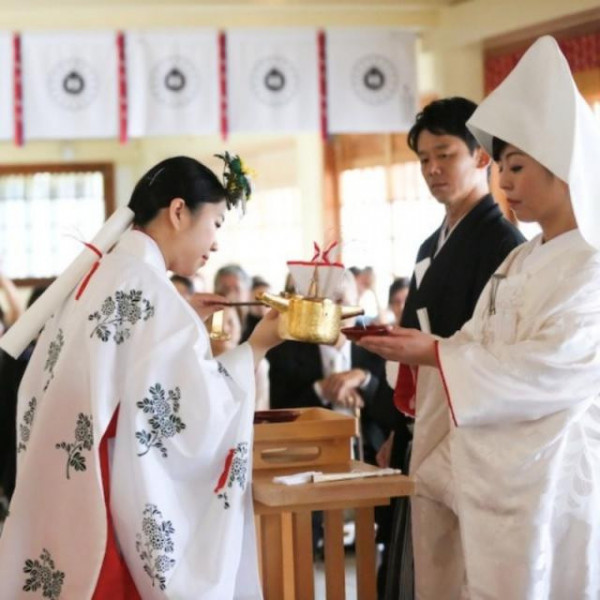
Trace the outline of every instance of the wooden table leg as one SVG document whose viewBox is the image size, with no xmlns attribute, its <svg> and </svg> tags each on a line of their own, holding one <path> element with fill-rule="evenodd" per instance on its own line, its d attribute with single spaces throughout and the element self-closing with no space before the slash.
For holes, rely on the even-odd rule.
<svg viewBox="0 0 600 600">
<path fill-rule="evenodd" d="M 295 565 L 293 538 L 293 521 L 292 517 L 293 513 L 286 512 L 281 514 L 281 525 L 282 529 L 281 542 L 281 546 L 283 565 L 283 581 L 284 593 L 280 600 L 296 600 L 294 589 L 295 584 L 294 573 L 294 563 Z"/>
<path fill-rule="evenodd" d="M 312 515 L 311 511 L 302 511 L 304 512 L 293 513 L 293 533 L 294 567 L 295 597 L 298 600 L 314 600 L 314 582 L 313 559 L 312 532 Z"/>
<path fill-rule="evenodd" d="M 262 555 L 263 581 L 263 592 L 265 600 L 280 600 L 284 598 L 283 563 L 282 540 L 282 515 L 278 514 L 261 515 L 260 521 L 261 525 L 261 541 L 263 550 Z"/>
<path fill-rule="evenodd" d="M 345 600 L 345 560 L 343 540 L 343 514 L 342 510 L 326 510 L 324 513 L 324 539 L 326 591 L 326 596 L 327 600 Z"/>
<path fill-rule="evenodd" d="M 355 510 L 356 522 L 356 562 L 357 584 L 357 594 L 358 600 L 376 600 L 377 595 L 376 576 L 376 552 L 374 522 L 374 511 L 372 507 L 358 508 Z"/>
</svg>

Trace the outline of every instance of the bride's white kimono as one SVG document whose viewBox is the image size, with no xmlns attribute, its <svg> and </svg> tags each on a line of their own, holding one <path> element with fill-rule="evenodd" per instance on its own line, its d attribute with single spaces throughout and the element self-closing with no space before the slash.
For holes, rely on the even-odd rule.
<svg viewBox="0 0 600 600">
<path fill-rule="evenodd" d="M 598 600 L 600 596 L 600 182 L 600 131 L 597 120 L 575 85 L 568 64 L 555 39 L 545 36 L 534 42 L 504 81 L 478 107 L 466 125 L 489 155 L 494 154 L 494 138 L 520 149 L 566 184 L 578 228 L 543 243 L 537 239 L 513 251 L 484 288 L 471 320 L 452 338 L 437 342 L 439 369 L 420 367 L 417 385 L 417 427 L 421 426 L 420 445 L 414 447 L 411 468 L 417 481 L 417 495 L 413 499 L 413 531 L 418 600 L 454 600 L 465 596 L 475 600 Z M 544 202 L 530 187 L 511 189 L 509 179 L 507 190 L 523 201 Z"/>
<path fill-rule="evenodd" d="M 213 360 L 206 328 L 168 280 L 164 260 L 157 245 L 142 232 L 125 232 L 115 250 L 105 257 L 78 300 L 74 292 L 45 326 L 19 391 L 18 422 L 18 477 L 10 513 L 0 540 L 0 579 L 3 598 L 88 599 L 95 593 L 105 554 L 108 530 L 100 458 L 101 442 L 111 421 L 116 422 L 116 435 L 108 446 L 110 509 L 118 544 L 140 596 L 145 599 L 197 599 L 261 598 L 256 556 L 250 481 L 254 400 L 254 369 L 251 349 L 247 343 Z"/>
<path fill-rule="evenodd" d="M 447 500 L 458 511 L 469 595 L 472 599 L 535 600 L 598 600 L 600 590 L 600 254 L 586 243 L 577 229 L 542 244 L 539 237 L 512 252 L 484 289 L 471 320 L 452 338 L 438 342 L 438 360 L 454 427 L 450 435 L 450 461 L 452 472 Z M 439 471 L 440 479 L 448 481 L 448 474 Z"/>
</svg>

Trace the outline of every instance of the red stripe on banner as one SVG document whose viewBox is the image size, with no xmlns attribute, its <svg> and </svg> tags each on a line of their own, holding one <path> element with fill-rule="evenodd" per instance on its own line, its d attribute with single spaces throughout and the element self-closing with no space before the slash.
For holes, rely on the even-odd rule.
<svg viewBox="0 0 600 600">
<path fill-rule="evenodd" d="M 14 141 L 17 146 L 23 146 L 23 118 L 22 95 L 22 75 L 21 52 L 21 39 L 19 33 L 13 34 L 13 77 L 14 121 Z"/>
<path fill-rule="evenodd" d="M 321 133 L 323 140 L 327 139 L 328 132 L 327 111 L 327 79 L 326 56 L 326 33 L 321 29 L 318 33 L 318 50 L 319 72 L 319 90 L 320 112 L 320 119 Z"/>
<path fill-rule="evenodd" d="M 220 94 L 220 127 L 223 140 L 226 140 L 228 136 L 228 109 L 227 86 L 227 60 L 226 33 L 222 31 L 219 34 L 218 44 L 219 42 L 219 72 Z"/>
<path fill-rule="evenodd" d="M 118 32 L 117 37 L 118 63 L 118 76 L 119 98 L 119 130 L 120 142 L 124 145 L 127 141 L 127 110 L 128 106 L 127 101 L 127 85 L 126 74 L 125 51 L 125 37 L 123 32 Z"/>
</svg>

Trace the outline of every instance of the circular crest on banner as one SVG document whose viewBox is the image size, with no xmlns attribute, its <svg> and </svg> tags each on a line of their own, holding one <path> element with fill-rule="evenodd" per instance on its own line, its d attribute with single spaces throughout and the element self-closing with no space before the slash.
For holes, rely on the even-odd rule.
<svg viewBox="0 0 600 600">
<path fill-rule="evenodd" d="M 161 103 L 171 107 L 181 107 L 190 103 L 197 94 L 200 84 L 200 74 L 193 62 L 183 56 L 171 56 L 158 61 L 150 70 L 150 90 L 155 99 Z"/>
<path fill-rule="evenodd" d="M 296 68 L 292 62 L 280 56 L 271 56 L 266 58 L 259 60 L 252 69 L 251 74 L 251 88 L 253 92 L 260 101 L 271 106 L 280 106 L 289 102 L 297 92 L 299 78 Z"/>
<path fill-rule="evenodd" d="M 98 76 L 92 65 L 80 58 L 72 58 L 58 62 L 50 71 L 47 83 L 50 97 L 62 108 L 73 111 L 83 110 L 89 106 L 97 96 L 98 88 Z"/>
<path fill-rule="evenodd" d="M 351 75 L 353 89 L 360 99 L 367 103 L 375 105 L 384 103 L 391 99 L 398 88 L 399 84 L 399 77 L 395 65 L 387 57 L 379 55 L 368 55 L 359 59 L 352 68 Z"/>
</svg>

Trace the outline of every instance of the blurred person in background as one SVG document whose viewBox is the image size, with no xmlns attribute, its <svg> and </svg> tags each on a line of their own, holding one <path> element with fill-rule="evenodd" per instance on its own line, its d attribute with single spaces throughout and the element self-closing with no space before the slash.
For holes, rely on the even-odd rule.
<svg viewBox="0 0 600 600">
<path fill-rule="evenodd" d="M 406 277 L 399 277 L 394 279 L 389 288 L 388 295 L 388 305 L 381 323 L 393 325 L 399 325 L 401 321 L 404 308 L 408 295 L 410 284 L 410 279 Z"/>
<path fill-rule="evenodd" d="M 266 305 L 261 304 L 254 306 L 248 306 L 248 312 L 244 325 L 241 342 L 247 340 L 256 325 L 268 311 L 269 309 Z M 269 283 L 265 279 L 260 276 L 254 276 L 251 281 L 250 294 L 250 301 L 254 301 L 259 294 L 270 291 L 271 287 Z"/>
<path fill-rule="evenodd" d="M 369 324 L 379 319 L 381 314 L 381 306 L 376 293 L 375 284 L 375 275 L 373 267 L 367 266 L 360 268 L 354 266 L 349 269 L 354 276 L 358 292 L 358 305 L 364 309 L 364 315 L 358 318 L 359 323 Z"/>
<path fill-rule="evenodd" d="M 170 277 L 170 279 L 173 284 L 182 297 L 189 302 L 195 292 L 194 284 L 191 278 L 186 277 L 175 274 Z"/>
<path fill-rule="evenodd" d="M 226 339 L 210 339 L 213 356 L 217 356 L 235 347 L 241 343 L 241 328 L 238 315 L 233 307 L 223 308 L 223 331 L 230 336 Z M 225 297 L 217 294 L 197 293 L 194 290 L 194 286 L 193 279 L 174 274 L 171 278 L 171 281 L 179 293 L 192 307 L 196 312 L 200 315 L 207 301 L 219 302 L 226 301 Z"/>
<path fill-rule="evenodd" d="M 264 358 L 258 365 L 256 371 L 256 410 L 266 410 L 270 408 L 269 362 Z M 249 306 L 244 327 L 242 334 L 240 344 L 249 338 L 257 324 L 270 309 L 265 305 L 262 304 L 254 306 Z M 250 300 L 254 301 L 257 295 L 270 290 L 270 286 L 268 282 L 260 276 L 254 276 L 251 281 L 250 296 Z"/>
<path fill-rule="evenodd" d="M 215 293 L 225 297 L 232 302 L 244 302 L 248 301 L 251 282 L 250 278 L 246 271 L 239 265 L 235 264 L 228 264 L 218 269 L 215 275 L 213 285 L 214 294 Z"/>
<path fill-rule="evenodd" d="M 251 281 L 246 271 L 239 264 L 228 264 L 218 269 L 214 277 L 213 286 L 214 293 L 225 298 L 231 302 L 249 302 L 250 285 Z M 225 308 L 223 318 L 223 331 L 231 336 L 229 340 L 212 340 L 213 353 L 217 355 L 226 350 L 234 347 L 240 343 L 248 311 L 247 305 Z"/>
</svg>

